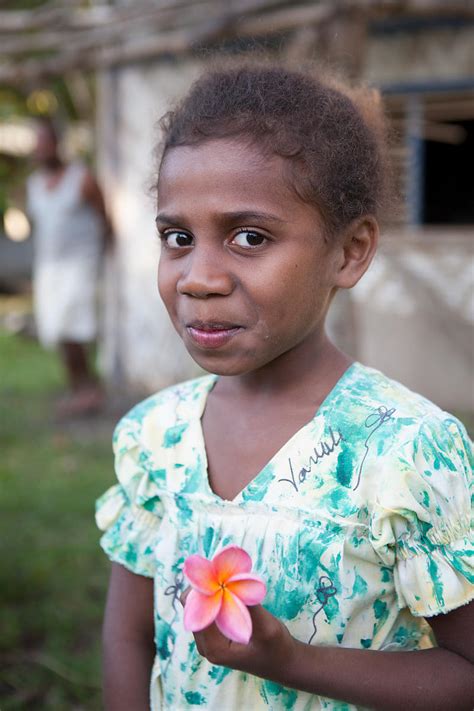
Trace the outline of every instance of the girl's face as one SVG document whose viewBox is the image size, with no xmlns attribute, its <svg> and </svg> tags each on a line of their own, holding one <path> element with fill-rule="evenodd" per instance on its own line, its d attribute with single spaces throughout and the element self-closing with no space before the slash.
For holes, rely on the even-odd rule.
<svg viewBox="0 0 474 711">
<path fill-rule="evenodd" d="M 159 270 L 159 290 L 175 327 L 193 358 L 205 369 L 221 375 L 240 375 L 256 370 L 295 349 L 305 358 L 320 338 L 326 313 L 334 288 L 337 269 L 336 249 L 324 240 L 322 220 L 315 208 L 301 201 L 288 183 L 283 158 L 261 156 L 256 148 L 236 139 L 219 139 L 196 146 L 172 148 L 165 156 L 158 183 L 159 211 L 157 222 L 162 242 Z"/>
</svg>

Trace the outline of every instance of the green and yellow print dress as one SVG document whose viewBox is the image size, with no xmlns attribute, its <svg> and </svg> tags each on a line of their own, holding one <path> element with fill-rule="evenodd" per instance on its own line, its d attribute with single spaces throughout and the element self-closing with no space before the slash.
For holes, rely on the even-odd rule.
<svg viewBox="0 0 474 711">
<path fill-rule="evenodd" d="M 209 485 L 201 419 L 207 396 L 218 378 L 212 374 L 165 390 L 136 406 L 118 425 L 114 438 L 118 482 L 97 503 L 97 521 L 104 534 L 100 542 L 109 558 L 135 573 L 154 578 L 156 658 L 151 681 L 151 709 L 185 710 L 198 707 L 226 711 L 246 709 L 348 710 L 355 706 L 283 687 L 257 677 L 210 664 L 198 654 L 191 634 L 184 631 L 182 607 L 177 599 L 185 586 L 182 570 L 185 557 L 196 552 L 209 558 L 231 543 L 242 547 L 252 556 L 255 571 L 268 583 L 264 606 L 284 622 L 295 637 L 310 644 L 381 650 L 415 650 L 433 646 L 425 618 L 457 608 L 474 598 L 474 564 L 471 509 L 473 459 L 471 445 L 461 423 L 425 399 L 374 370 L 354 362 L 331 391 L 312 420 L 299 430 L 232 502 L 215 495 Z"/>
</svg>

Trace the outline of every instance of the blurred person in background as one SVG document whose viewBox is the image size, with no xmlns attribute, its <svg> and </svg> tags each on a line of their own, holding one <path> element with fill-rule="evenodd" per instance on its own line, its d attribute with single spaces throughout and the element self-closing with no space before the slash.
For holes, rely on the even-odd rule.
<svg viewBox="0 0 474 711">
<path fill-rule="evenodd" d="M 27 180 L 27 199 L 28 211 L 33 224 L 35 251 L 33 278 L 34 308 L 38 338 L 45 348 L 56 348 L 59 352 L 66 370 L 70 393 L 58 403 L 58 416 L 69 416 L 89 414 L 100 409 L 104 401 L 104 395 L 92 364 L 91 347 L 97 338 L 97 286 L 104 249 L 112 244 L 112 235 L 101 191 L 95 179 L 86 166 L 79 162 L 66 163 L 62 158 L 58 146 L 58 134 L 52 122 L 46 118 L 37 123 L 35 157 L 37 168 Z"/>
</svg>

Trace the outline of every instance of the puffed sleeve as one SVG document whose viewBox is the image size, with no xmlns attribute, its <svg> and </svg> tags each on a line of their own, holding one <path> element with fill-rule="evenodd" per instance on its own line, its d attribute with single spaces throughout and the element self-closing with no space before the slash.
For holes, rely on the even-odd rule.
<svg viewBox="0 0 474 711">
<path fill-rule="evenodd" d="M 424 419 L 415 437 L 401 444 L 398 454 L 397 471 L 385 469 L 381 474 L 371 527 L 372 544 L 387 565 L 393 566 L 395 584 L 399 607 L 408 607 L 415 616 L 429 617 L 452 610 L 474 599 L 474 556 L 472 498 L 474 493 L 473 478 L 473 448 L 463 425 L 453 417 L 430 417 Z"/>
<path fill-rule="evenodd" d="M 104 531 L 100 545 L 111 560 L 121 564 L 134 573 L 153 578 L 158 564 L 154 554 L 162 516 L 162 504 L 153 483 L 135 424 L 124 420 L 118 425 L 114 435 L 115 466 L 118 482 L 102 495 L 96 504 L 96 521 L 99 528 Z"/>
</svg>

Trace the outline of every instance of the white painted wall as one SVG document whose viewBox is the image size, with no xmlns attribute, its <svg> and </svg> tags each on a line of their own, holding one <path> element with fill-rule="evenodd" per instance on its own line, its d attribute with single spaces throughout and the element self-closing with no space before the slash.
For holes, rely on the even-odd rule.
<svg viewBox="0 0 474 711">
<path fill-rule="evenodd" d="M 157 121 L 175 99 L 185 91 L 198 71 L 197 65 L 169 63 L 158 66 L 138 66 L 105 73 L 99 78 L 99 157 L 100 175 L 116 230 L 116 249 L 113 259 L 109 260 L 105 302 L 106 307 L 102 362 L 105 370 L 112 382 L 125 382 L 133 389 L 147 392 L 195 374 L 198 368 L 189 357 L 172 327 L 157 291 L 156 276 L 159 251 L 154 224 L 156 209 L 154 197 L 150 192 L 157 169 L 154 159 L 154 149 L 159 137 Z"/>
<path fill-rule="evenodd" d="M 383 34 L 373 37 L 368 44 L 364 74 L 366 80 L 370 83 L 380 84 L 437 80 L 455 80 L 474 77 L 474 27 L 467 25 L 456 27 L 447 27 L 408 33 L 398 32 Z"/>
<path fill-rule="evenodd" d="M 366 364 L 380 369 L 388 375 L 427 397 L 446 409 L 470 412 L 474 411 L 474 230 L 457 231 L 445 230 L 399 233 L 386 237 L 370 270 L 352 292 L 356 316 L 357 350 L 356 356 Z"/>
</svg>

